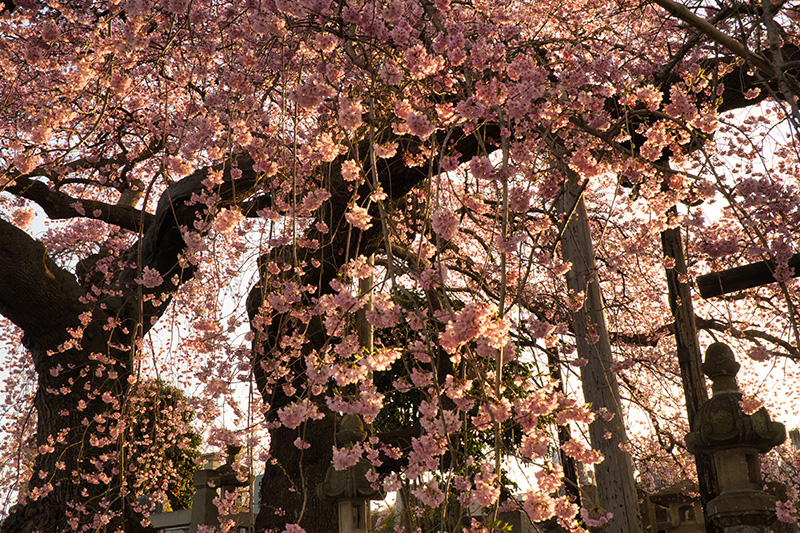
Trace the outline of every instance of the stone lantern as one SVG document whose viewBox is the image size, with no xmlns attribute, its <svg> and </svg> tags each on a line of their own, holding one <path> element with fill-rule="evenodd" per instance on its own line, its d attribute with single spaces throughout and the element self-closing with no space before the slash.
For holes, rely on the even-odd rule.
<svg viewBox="0 0 800 533">
<path fill-rule="evenodd" d="M 699 490 L 697 485 L 688 481 L 681 481 L 649 497 L 651 502 L 667 509 L 668 517 L 668 524 L 658 524 L 658 529 L 664 528 L 667 533 L 706 533 L 702 507 L 699 499 L 696 495 Z"/>
<path fill-rule="evenodd" d="M 707 349 L 705 361 L 702 366 L 703 373 L 712 380 L 712 397 L 702 405 L 697 415 L 696 430 L 686 436 L 687 449 L 693 454 L 704 453 L 713 455 L 719 480 L 720 494 L 707 504 L 708 516 L 727 533 L 766 533 L 770 523 L 775 520 L 775 499 L 763 491 L 759 455 L 784 442 L 786 435 L 783 424 L 771 421 L 768 412 L 763 408 L 750 415 L 744 414 L 740 406 L 741 395 L 736 382 L 736 375 L 740 367 L 731 349 L 723 343 L 714 343 Z"/>
<path fill-rule="evenodd" d="M 336 470 L 332 465 L 328 468 L 324 480 L 317 488 L 319 499 L 338 504 L 339 533 L 367 533 L 370 529 L 370 509 L 369 500 L 383 498 L 381 492 L 373 488 L 366 475 L 373 467 L 367 459 L 362 457 L 357 464 L 342 470 Z M 344 447 L 352 445 L 365 440 L 367 435 L 360 417 L 353 414 L 343 415 L 339 430 L 336 434 L 337 445 Z"/>
</svg>

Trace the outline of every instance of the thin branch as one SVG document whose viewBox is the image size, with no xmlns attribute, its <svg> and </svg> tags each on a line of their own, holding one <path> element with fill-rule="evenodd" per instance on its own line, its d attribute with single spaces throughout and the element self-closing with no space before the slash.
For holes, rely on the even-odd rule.
<svg viewBox="0 0 800 533">
<path fill-rule="evenodd" d="M 704 19 L 700 18 L 687 8 L 681 4 L 668 0 L 654 0 L 656 4 L 660 6 L 668 12 L 687 23 L 733 53 L 743 58 L 771 78 L 776 77 L 774 66 L 758 53 L 749 51 L 741 42 L 731 37 L 719 30 L 713 25 Z"/>
<path fill-rule="evenodd" d="M 727 323 L 714 319 L 704 319 L 696 317 L 698 329 L 722 332 L 739 339 L 742 339 L 757 343 L 758 340 L 763 340 L 780 347 L 786 352 L 783 356 L 796 361 L 800 361 L 800 350 L 786 341 L 778 337 L 763 331 L 754 329 L 741 330 L 731 323 Z"/>
</svg>

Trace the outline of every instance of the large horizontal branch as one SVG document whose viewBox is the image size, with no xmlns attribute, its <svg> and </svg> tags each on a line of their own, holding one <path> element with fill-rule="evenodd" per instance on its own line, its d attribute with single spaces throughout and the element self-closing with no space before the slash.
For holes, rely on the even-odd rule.
<svg viewBox="0 0 800 533">
<path fill-rule="evenodd" d="M 77 218 L 88 218 L 100 220 L 137 233 L 144 233 L 153 220 L 153 216 L 145 211 L 136 209 L 130 205 L 114 205 L 95 200 L 75 198 L 57 188 L 53 188 L 31 177 L 43 176 L 60 187 L 72 181 L 68 179 L 63 179 L 43 165 L 30 175 L 25 175 L 15 171 L 10 171 L 4 175 L 7 183 L 0 188 L 0 192 L 7 192 L 37 203 L 52 220 L 59 220 Z M 64 168 L 73 171 L 89 169 L 100 171 L 105 168 L 121 166 L 125 169 L 123 173 L 151 157 L 161 150 L 165 146 L 162 138 L 154 138 L 134 159 L 127 159 L 127 152 L 120 153 L 111 158 L 102 158 L 96 161 L 81 158 L 66 164 Z"/>
<path fill-rule="evenodd" d="M 181 267 L 180 258 L 186 248 L 182 228 L 193 228 L 196 220 L 207 207 L 204 203 L 189 201 L 206 190 L 220 197 L 218 207 L 229 206 L 249 199 L 254 193 L 259 180 L 250 157 L 242 156 L 236 162 L 243 175 L 234 181 L 230 176 L 231 161 L 212 169 L 201 169 L 171 186 L 163 193 L 154 215 L 124 206 L 116 206 L 89 200 L 78 200 L 27 177 L 20 177 L 5 187 L 6 191 L 35 201 L 54 219 L 80 217 L 95 218 L 135 231 L 143 231 L 143 235 L 124 257 L 125 266 L 111 292 L 116 295 L 102 299 L 108 309 L 120 318 L 132 320 L 141 326 L 140 333 L 150 328 L 151 318 L 160 316 L 170 299 L 164 298 L 149 299 L 144 296 L 171 294 L 192 275 L 192 269 Z M 90 308 L 79 302 L 86 293 L 74 276 L 54 263 L 43 245 L 9 222 L 0 219 L 0 313 L 24 330 L 27 342 L 35 344 L 39 351 L 53 350 L 70 337 L 66 329 L 80 327 L 79 315 Z M 148 288 L 136 282 L 145 267 L 157 270 L 166 281 L 159 287 Z M 211 190 L 206 189 L 205 181 L 211 170 L 223 170 L 223 182 Z M 260 207 L 269 204 L 265 196 L 257 202 Z M 76 201 L 87 211 L 86 215 L 77 211 Z"/>
<path fill-rule="evenodd" d="M 23 176 L 19 176 L 0 190 L 32 201 L 39 205 L 52 220 L 60 220 L 78 218 L 88 218 L 100 220 L 134 232 L 144 232 L 154 220 L 153 215 L 130 206 L 120 205 L 113 205 L 95 200 L 75 198 L 63 192 L 52 189 L 42 182 Z"/>
</svg>

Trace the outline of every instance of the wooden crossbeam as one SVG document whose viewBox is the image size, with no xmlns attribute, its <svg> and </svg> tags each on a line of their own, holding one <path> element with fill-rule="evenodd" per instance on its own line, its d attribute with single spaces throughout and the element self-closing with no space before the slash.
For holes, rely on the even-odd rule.
<svg viewBox="0 0 800 533">
<path fill-rule="evenodd" d="M 696 278 L 697 285 L 701 296 L 706 299 L 723 295 L 776 282 L 774 275 L 775 261 L 762 261 L 760 262 L 703 275 Z M 787 264 L 794 269 L 793 277 L 800 277 L 800 254 L 794 254 Z"/>
</svg>

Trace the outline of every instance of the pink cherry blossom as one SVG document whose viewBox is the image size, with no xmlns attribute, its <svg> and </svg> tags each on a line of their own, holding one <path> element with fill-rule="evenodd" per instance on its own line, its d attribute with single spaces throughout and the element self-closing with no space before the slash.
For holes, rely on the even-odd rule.
<svg viewBox="0 0 800 533">
<path fill-rule="evenodd" d="M 363 232 L 373 226 L 371 222 L 372 217 L 365 208 L 358 206 L 352 206 L 350 210 L 345 215 L 347 222 Z"/>
<path fill-rule="evenodd" d="M 457 215 L 450 211 L 436 210 L 431 217 L 431 221 L 433 230 L 446 240 L 450 240 L 454 238 L 458 230 L 460 223 Z"/>
<path fill-rule="evenodd" d="M 278 415 L 282 424 L 291 429 L 297 428 L 304 422 L 308 420 L 318 420 L 322 419 L 324 415 L 320 412 L 316 404 L 307 399 L 304 399 L 293 403 L 279 410 Z"/>
<path fill-rule="evenodd" d="M 435 508 L 442 504 L 445 498 L 445 494 L 440 488 L 438 483 L 434 480 L 429 480 L 411 491 L 424 504 Z"/>
<path fill-rule="evenodd" d="M 29 208 L 22 208 L 14 211 L 12 215 L 12 220 L 14 224 L 22 229 L 27 229 L 32 223 L 35 217 L 35 214 L 33 210 Z"/>
<path fill-rule="evenodd" d="M 360 167 L 356 161 L 352 160 L 346 160 L 342 165 L 342 170 L 341 170 L 343 178 L 347 181 L 356 181 L 359 177 L 360 171 Z"/>
<path fill-rule="evenodd" d="M 605 512 L 602 509 L 596 508 L 589 510 L 581 507 L 580 512 L 581 517 L 588 526 L 595 527 L 600 527 L 606 524 L 613 516 L 613 512 Z"/>
<path fill-rule="evenodd" d="M 428 138 L 435 131 L 435 127 L 430 122 L 424 114 L 413 112 L 409 112 L 406 121 L 409 132 L 424 140 Z"/>
<path fill-rule="evenodd" d="M 334 447 L 332 463 L 336 470 L 343 470 L 355 465 L 362 457 L 364 449 L 361 443 L 357 443 L 346 448 L 342 448 Z"/>
<path fill-rule="evenodd" d="M 220 233 L 230 233 L 244 218 L 243 214 L 238 210 L 222 209 L 215 219 L 214 226 L 215 230 Z"/>
<path fill-rule="evenodd" d="M 550 518 L 555 514 L 555 502 L 550 496 L 543 492 L 538 492 L 528 491 L 522 505 L 530 520 L 534 523 L 541 522 Z"/>
<path fill-rule="evenodd" d="M 157 287 L 163 283 L 163 279 L 158 271 L 149 267 L 145 267 L 142 272 L 142 277 L 140 283 L 146 287 L 151 288 Z"/>
</svg>

